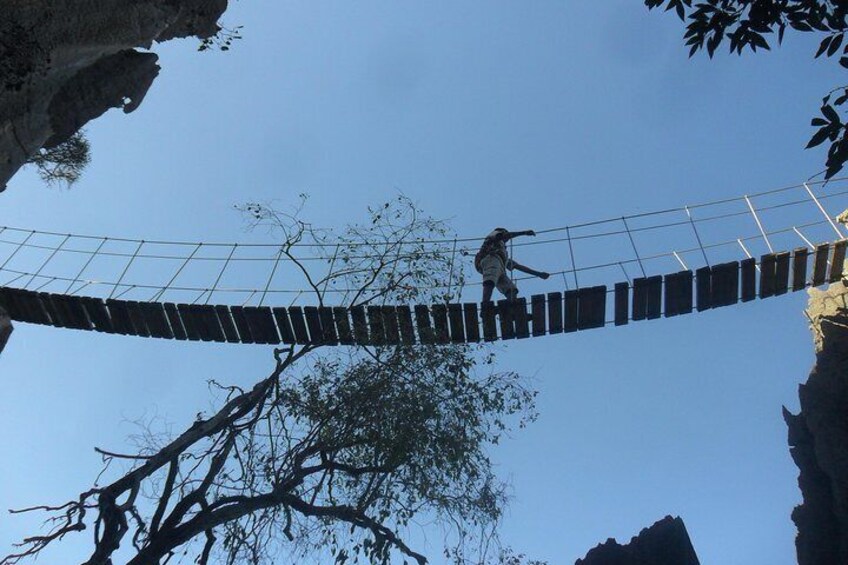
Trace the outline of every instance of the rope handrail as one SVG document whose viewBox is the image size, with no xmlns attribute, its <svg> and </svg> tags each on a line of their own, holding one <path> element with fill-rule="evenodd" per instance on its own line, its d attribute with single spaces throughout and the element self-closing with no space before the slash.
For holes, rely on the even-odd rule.
<svg viewBox="0 0 848 565">
<path fill-rule="evenodd" d="M 622 218 L 629 220 L 674 213 L 684 212 L 687 208 L 691 210 L 732 203 L 745 201 L 746 196 L 738 196 L 683 206 L 621 216 L 617 216 L 564 226 L 535 230 L 537 234 L 554 233 L 616 222 L 620 222 Z M 95 240 L 108 239 L 113 242 L 132 243 L 136 244 L 142 241 L 147 245 L 196 246 L 201 243 L 206 247 L 232 247 L 234 242 L 215 242 L 175 241 L 98 236 L 83 234 L 74 234 L 72 238 Z M 756 198 L 785 192 L 798 189 L 806 189 L 805 186 L 821 186 L 848 181 L 848 176 L 823 181 L 813 181 L 747 194 L 747 198 Z M 380 242 L 380 244 L 451 244 L 455 241 L 459 243 L 481 242 L 484 238 L 478 236 L 422 240 L 411 242 Z M 0 233 L 7 231 L 56 236 L 67 236 L 67 233 L 19 228 L 11 226 L 0 226 Z M 297 243 L 292 247 L 313 248 L 333 248 L 341 242 L 335 241 L 328 242 Z M 238 243 L 239 247 L 250 248 L 277 248 L 280 243 Z M 351 247 L 361 247 L 373 244 L 367 242 L 343 243 Z M 824 199 L 835 195 L 826 195 L 818 198 Z M 519 245 L 529 245 L 529 243 L 524 243 Z"/>
</svg>

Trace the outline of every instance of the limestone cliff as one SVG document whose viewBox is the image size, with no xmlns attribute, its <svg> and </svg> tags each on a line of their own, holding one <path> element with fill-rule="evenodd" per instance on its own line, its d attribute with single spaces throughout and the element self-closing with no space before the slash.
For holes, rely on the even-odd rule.
<svg viewBox="0 0 848 565">
<path fill-rule="evenodd" d="M 681 518 L 667 516 L 648 528 L 644 528 L 638 535 L 632 538 L 629 544 L 621 545 L 611 538 L 589 551 L 584 559 L 578 559 L 575 565 L 699 565 L 699 561 L 691 542 L 684 524 Z"/>
<path fill-rule="evenodd" d="M 217 21 L 227 8 L 227 0 L 4 0 L 0 9 L 0 191 L 29 157 L 43 147 L 53 147 L 68 139 L 87 122 L 101 115 L 110 108 L 122 108 L 127 114 L 137 108 L 158 73 L 157 55 L 148 51 L 154 43 L 180 37 L 194 36 L 206 39 L 218 31 Z"/>
<path fill-rule="evenodd" d="M 816 363 L 806 383 L 799 386 L 800 412 L 796 417 L 784 408 L 784 417 L 789 428 L 789 441 L 791 456 L 800 470 L 798 482 L 804 500 L 791 514 L 797 528 L 796 548 L 799 565 L 843 565 L 848 562 L 848 288 L 844 282 L 836 282 L 824 291 L 811 289 L 807 313 L 813 330 L 816 349 Z"/>
</svg>

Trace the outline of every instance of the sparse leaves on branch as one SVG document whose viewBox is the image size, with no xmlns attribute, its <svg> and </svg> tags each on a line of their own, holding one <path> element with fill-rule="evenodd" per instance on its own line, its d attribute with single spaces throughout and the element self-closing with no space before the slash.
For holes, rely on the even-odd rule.
<svg viewBox="0 0 848 565">
<path fill-rule="evenodd" d="M 840 1 L 818 0 L 645 0 L 645 5 L 650 9 L 665 7 L 666 11 L 673 10 L 686 25 L 685 38 L 690 57 L 700 50 L 705 50 L 711 59 L 722 43 L 727 42 L 731 53 L 741 54 L 746 48 L 755 53 L 758 49 L 769 50 L 774 43 L 782 44 L 786 30 L 824 35 L 813 58 L 825 57 L 837 59 L 839 65 L 848 69 L 848 44 L 845 40 L 845 34 L 848 29 L 848 3 Z M 844 105 L 848 97 L 841 95 L 831 100 L 831 95 L 839 91 L 845 92 L 845 87 L 838 87 L 823 99 L 822 112 L 824 118 L 814 118 L 812 125 L 819 128 L 808 144 L 808 149 L 830 141 L 824 178 L 830 178 L 840 171 L 848 160 L 848 126 L 840 120 L 836 108 Z"/>
<path fill-rule="evenodd" d="M 83 171 L 91 161 L 90 150 L 90 144 L 85 135 L 84 131 L 80 130 L 64 142 L 54 147 L 40 150 L 31 157 L 28 162 L 36 166 L 40 177 L 47 185 L 54 185 L 64 183 L 69 187 L 78 181 Z"/>
</svg>

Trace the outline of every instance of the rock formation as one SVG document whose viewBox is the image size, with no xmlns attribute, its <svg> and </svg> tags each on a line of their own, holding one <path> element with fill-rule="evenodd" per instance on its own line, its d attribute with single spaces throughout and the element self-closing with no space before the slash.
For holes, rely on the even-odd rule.
<svg viewBox="0 0 848 565">
<path fill-rule="evenodd" d="M 589 551 L 583 559 L 578 559 L 575 565 L 699 565 L 699 561 L 693 548 L 682 518 L 667 516 L 648 528 L 643 529 L 638 536 L 632 538 L 629 544 L 621 545 L 611 538 Z"/>
<path fill-rule="evenodd" d="M 796 417 L 784 408 L 783 413 L 789 429 L 788 436 L 791 456 L 800 470 L 798 482 L 804 501 L 792 511 L 792 518 L 797 527 L 796 550 L 799 565 L 843 565 L 848 562 L 848 377 L 848 286 L 841 281 L 830 285 L 824 292 L 811 288 L 807 312 L 813 332 L 816 350 L 816 363 L 806 383 L 799 386 L 800 412 Z"/>
<path fill-rule="evenodd" d="M 20 167 L 39 149 L 53 147 L 67 140 L 86 123 L 114 107 L 128 113 L 137 108 L 158 73 L 157 55 L 148 51 L 154 42 L 189 36 L 208 38 L 218 33 L 217 21 L 226 9 L 228 0 L 4 0 L 0 20 L 0 192 Z"/>
</svg>

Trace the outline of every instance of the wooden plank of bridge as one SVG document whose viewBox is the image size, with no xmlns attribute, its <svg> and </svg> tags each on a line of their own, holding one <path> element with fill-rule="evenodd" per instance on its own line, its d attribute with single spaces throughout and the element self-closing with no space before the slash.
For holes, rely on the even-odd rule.
<svg viewBox="0 0 848 565">
<path fill-rule="evenodd" d="M 7 292 L 9 312 L 13 319 L 24 322 L 48 325 L 55 325 L 41 300 L 39 295 L 35 292 L 9 288 Z"/>
<path fill-rule="evenodd" d="M 606 313 L 606 286 L 595 286 L 584 288 L 579 290 L 578 307 L 578 329 L 581 330 L 603 327 L 605 325 Z"/>
<path fill-rule="evenodd" d="M 664 315 L 666 318 L 675 316 L 679 314 L 680 290 L 679 273 L 665 274 L 663 278 L 664 294 Z"/>
<path fill-rule="evenodd" d="M 766 254 L 761 257 L 760 262 L 760 280 L 759 295 L 761 299 L 774 296 L 776 287 L 776 258 L 774 254 Z"/>
<path fill-rule="evenodd" d="M 647 277 L 646 282 L 647 291 L 646 294 L 646 319 L 657 319 L 661 317 L 662 311 L 663 276 L 659 275 Z"/>
<path fill-rule="evenodd" d="M 350 321 L 347 308 L 343 307 L 333 307 L 333 311 L 339 342 L 344 345 L 353 345 L 355 342 L 352 331 L 352 327 Z"/>
<path fill-rule="evenodd" d="M 318 308 L 314 306 L 304 306 L 303 312 L 306 319 L 306 323 L 309 333 L 309 342 L 315 344 L 323 344 L 324 342 L 323 330 L 318 310 Z"/>
<path fill-rule="evenodd" d="M 193 316 L 191 316 L 189 311 L 190 305 L 182 303 L 177 304 L 177 309 L 188 339 L 192 341 L 197 341 L 201 339 L 200 335 L 200 331 L 197 325 L 197 323 Z"/>
<path fill-rule="evenodd" d="M 396 307 L 394 306 L 387 305 L 382 307 L 383 323 L 384 332 L 387 344 L 392 345 L 396 345 L 400 344 L 400 330 Z"/>
<path fill-rule="evenodd" d="M 748 258 L 740 261 L 741 281 L 741 302 L 748 302 L 755 299 L 757 290 L 756 285 L 756 259 L 752 258 Z"/>
<path fill-rule="evenodd" d="M 175 339 L 180 340 L 187 340 L 188 337 L 182 321 L 176 304 L 172 303 L 165 303 L 164 306 L 165 312 Z"/>
<path fill-rule="evenodd" d="M 173 334 L 167 320 L 163 305 L 157 302 L 148 302 L 140 304 L 145 321 L 152 337 L 158 338 L 173 339 Z"/>
<path fill-rule="evenodd" d="M 462 307 L 462 304 L 456 303 L 451 303 L 447 305 L 448 310 L 448 314 L 450 333 L 450 339 L 452 343 L 465 343 L 464 318 Z"/>
<path fill-rule="evenodd" d="M 433 304 L 430 309 L 433 318 L 435 341 L 439 344 L 446 344 L 450 342 L 449 330 L 448 330 L 447 307 L 445 304 Z"/>
<path fill-rule="evenodd" d="M 822 285 L 825 283 L 828 264 L 828 258 L 830 250 L 830 244 L 821 244 L 815 247 L 814 268 L 812 282 L 812 286 L 817 287 Z"/>
<path fill-rule="evenodd" d="M 431 344 L 435 343 L 435 334 L 431 324 L 429 308 L 425 305 L 415 305 L 414 310 L 419 339 L 422 344 Z"/>
<path fill-rule="evenodd" d="M 614 285 L 614 322 L 615 326 L 625 325 L 629 323 L 629 314 L 630 306 L 629 302 L 630 298 L 630 285 L 626 282 L 621 282 Z"/>
<path fill-rule="evenodd" d="M 291 306 L 288 310 L 289 319 L 291 321 L 296 343 L 303 345 L 311 343 L 309 335 L 304 317 L 304 312 L 302 308 L 297 306 Z"/>
<path fill-rule="evenodd" d="M 96 331 L 107 333 L 114 333 L 114 329 L 112 326 L 108 311 L 102 299 L 91 297 L 82 297 L 82 303 Z"/>
<path fill-rule="evenodd" d="M 231 343 L 239 343 L 240 341 L 238 333 L 230 311 L 228 305 L 215 305 L 214 309 L 223 331 L 226 342 Z"/>
<path fill-rule="evenodd" d="M 691 271 L 686 270 L 664 276 L 665 295 L 664 312 L 665 317 L 671 317 L 679 315 L 691 313 L 693 301 L 693 293 L 692 289 L 693 275 Z"/>
<path fill-rule="evenodd" d="M 143 315 L 143 307 L 141 302 L 128 300 L 126 301 L 128 313 L 136 334 L 141 337 L 150 337 L 151 335 Z"/>
<path fill-rule="evenodd" d="M 51 320 L 51 324 L 57 327 L 68 327 L 69 322 L 66 318 L 66 315 L 56 302 L 54 302 L 52 296 L 48 293 L 41 292 L 36 294 L 37 298 L 43 306 L 45 311 Z M 23 297 L 27 297 L 28 291 L 23 291 Z"/>
<path fill-rule="evenodd" d="M 481 317 L 483 329 L 483 337 L 486 342 L 496 341 L 497 337 L 497 321 L 495 304 L 491 301 L 481 303 Z"/>
<path fill-rule="evenodd" d="M 685 270 L 678 273 L 678 313 L 682 315 L 689 314 L 693 311 L 694 302 L 693 297 L 693 283 L 694 275 L 691 270 Z"/>
<path fill-rule="evenodd" d="M 787 293 L 789 288 L 790 261 L 791 257 L 790 252 L 778 252 L 775 257 L 776 262 L 775 273 L 775 295 L 781 295 Z"/>
<path fill-rule="evenodd" d="M 539 294 L 531 296 L 531 309 L 532 331 L 532 335 L 536 337 L 545 335 L 547 331 L 546 312 L 546 299 L 544 294 Z"/>
<path fill-rule="evenodd" d="M 833 283 L 842 279 L 846 252 L 846 245 L 848 245 L 848 241 L 844 240 L 840 240 L 835 243 L 833 247 L 833 254 L 831 262 L 831 268 L 829 278 L 829 282 Z"/>
<path fill-rule="evenodd" d="M 35 323 L 47 325 L 55 324 L 49 314 L 45 303 L 41 296 L 41 293 L 30 291 L 20 291 L 20 297 L 27 310 Z"/>
<path fill-rule="evenodd" d="M 106 305 L 109 311 L 113 326 L 115 329 L 116 333 L 124 335 L 135 335 L 135 332 L 126 309 L 126 305 L 124 301 L 112 299 L 106 299 Z"/>
<path fill-rule="evenodd" d="M 501 300 L 497 302 L 498 319 L 500 323 L 501 339 L 515 339 L 515 333 L 513 317 L 513 311 L 509 300 Z"/>
<path fill-rule="evenodd" d="M 695 274 L 696 286 L 696 309 L 700 312 L 711 308 L 712 284 L 712 277 L 711 268 L 707 266 L 697 269 Z"/>
<path fill-rule="evenodd" d="M 353 329 L 355 342 L 360 345 L 367 345 L 369 342 L 368 325 L 364 306 L 355 306 L 350 309 L 350 312 L 353 324 Z"/>
<path fill-rule="evenodd" d="M 283 307 L 273 307 L 272 310 L 281 339 L 283 343 L 291 345 L 296 343 L 296 339 L 293 331 L 287 310 Z"/>
<path fill-rule="evenodd" d="M 401 305 L 397 307 L 397 313 L 401 336 L 401 342 L 405 345 L 413 345 L 416 343 L 416 339 L 414 329 L 414 324 L 410 307 L 406 305 Z"/>
<path fill-rule="evenodd" d="M 569 290 L 564 293 L 564 310 L 563 331 L 567 333 L 573 332 L 578 329 L 579 309 L 579 291 L 575 290 Z"/>
<path fill-rule="evenodd" d="M 807 266 L 809 251 L 806 247 L 798 247 L 793 252 L 792 285 L 792 290 L 795 291 L 803 290 L 806 286 Z"/>
<path fill-rule="evenodd" d="M 73 329 L 86 330 L 91 330 L 92 327 L 81 301 L 78 297 L 74 297 L 65 295 L 53 294 L 55 300 L 65 312 L 69 323 L 69 327 Z"/>
<path fill-rule="evenodd" d="M 339 341 L 336 330 L 333 310 L 331 307 L 319 306 L 318 311 L 322 329 L 324 342 L 331 345 L 337 345 Z"/>
<path fill-rule="evenodd" d="M 729 262 L 712 266 L 711 274 L 711 306 L 714 308 L 732 305 L 738 303 L 739 285 L 739 266 L 738 262 Z"/>
<path fill-rule="evenodd" d="M 646 319 L 647 315 L 648 291 L 647 278 L 641 277 L 633 280 L 633 291 L 632 314 L 631 316 L 633 321 L 640 321 Z"/>
<path fill-rule="evenodd" d="M 465 326 L 467 341 L 470 343 L 475 343 L 480 341 L 480 324 L 478 314 L 477 303 L 464 303 L 463 307 Z"/>
<path fill-rule="evenodd" d="M 381 308 L 378 306 L 369 306 L 366 308 L 369 328 L 370 330 L 370 345 L 385 345 L 385 338 Z"/>
<path fill-rule="evenodd" d="M 281 340 L 276 327 L 274 319 L 273 312 L 269 307 L 250 306 L 244 307 L 243 312 L 250 329 L 251 334 L 255 342 L 261 344 L 279 344 Z"/>
<path fill-rule="evenodd" d="M 226 337 L 214 305 L 203 304 L 205 305 L 197 305 L 197 311 L 199 316 L 203 321 L 207 329 L 210 333 L 211 340 L 217 342 L 226 342 Z"/>
<path fill-rule="evenodd" d="M 563 300 L 562 293 L 558 292 L 552 292 L 547 294 L 548 314 L 548 334 L 555 334 L 562 333 L 563 329 Z"/>
<path fill-rule="evenodd" d="M 215 333 L 215 327 L 217 324 L 217 318 L 214 325 L 208 318 L 208 314 L 201 305 L 193 304 L 188 307 L 188 314 L 192 319 L 195 326 L 199 333 L 201 340 L 205 342 L 214 341 Z"/>
<path fill-rule="evenodd" d="M 255 343 L 251 330 L 242 306 L 231 306 L 230 309 L 231 315 L 239 334 L 241 342 L 247 344 Z"/>
<path fill-rule="evenodd" d="M 527 313 L 527 305 L 526 300 L 523 296 L 512 301 L 513 317 L 516 337 L 520 339 L 528 338 L 530 336 L 529 321 Z"/>
</svg>

